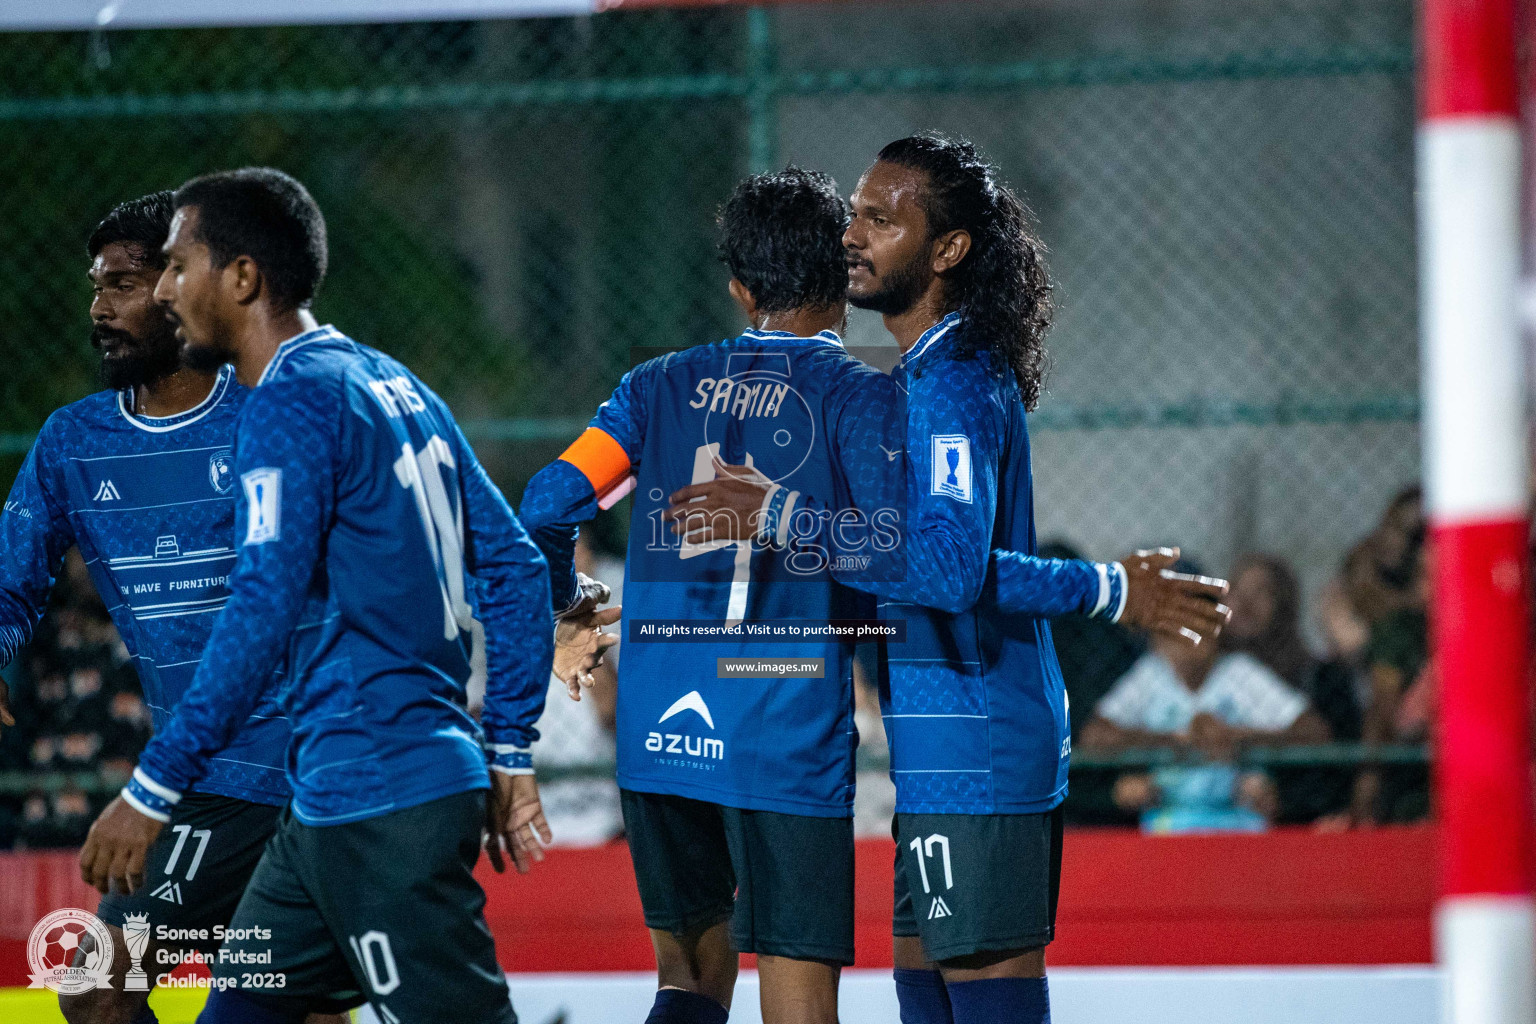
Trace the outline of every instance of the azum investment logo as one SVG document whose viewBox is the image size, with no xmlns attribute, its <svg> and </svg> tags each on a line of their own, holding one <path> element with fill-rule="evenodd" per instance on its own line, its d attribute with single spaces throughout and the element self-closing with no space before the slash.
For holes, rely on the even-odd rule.
<svg viewBox="0 0 1536 1024">
<path fill-rule="evenodd" d="M 650 752 L 675 754 L 702 760 L 724 760 L 724 742 L 717 738 L 688 735 L 681 733 L 666 733 L 652 730 L 647 734 L 646 749 Z M 711 731 L 715 728 L 712 715 L 701 694 L 695 689 L 674 702 L 658 719 L 658 726 L 687 711 L 693 711 Z"/>
</svg>

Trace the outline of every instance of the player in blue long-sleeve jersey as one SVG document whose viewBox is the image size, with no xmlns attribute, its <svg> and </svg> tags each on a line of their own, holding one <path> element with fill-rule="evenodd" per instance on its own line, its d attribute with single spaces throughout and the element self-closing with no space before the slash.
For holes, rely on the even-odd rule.
<svg viewBox="0 0 1536 1024">
<path fill-rule="evenodd" d="M 344 1009 L 368 1000 L 383 1020 L 438 1021 L 447 1005 L 458 1022 L 516 1021 L 483 915 L 484 893 L 471 875 L 485 826 L 523 868 L 547 835 L 529 757 L 551 665 L 552 627 L 546 564 L 478 462 L 444 404 L 400 363 L 315 322 L 308 308 L 326 266 L 324 218 L 303 186 L 277 170 L 249 169 L 196 178 L 180 188 L 158 295 L 178 321 L 184 360 L 193 367 L 229 364 L 252 390 L 239 419 L 234 453 L 236 558 L 228 599 L 182 705 L 145 750 L 131 782 L 95 823 L 81 856 L 84 876 L 99 887 L 138 883 L 145 848 L 261 695 L 277 664 L 287 660 L 280 700 L 294 728 L 286 765 L 294 797 L 251 880 L 213 967 L 215 988 L 200 1021 L 296 1021 L 307 1011 Z M 487 680 L 484 710 L 478 725 L 465 706 L 475 620 L 484 626 Z"/>
<path fill-rule="evenodd" d="M 101 380 L 107 389 L 56 411 L 44 425 L 0 513 L 0 666 L 10 661 L 31 636 L 67 548 L 76 545 L 131 657 L 157 730 L 164 727 L 187 689 L 219 611 L 228 599 L 228 578 L 234 562 L 234 425 L 248 394 L 230 371 L 183 368 L 174 326 L 151 296 L 166 262 L 161 251 L 172 219 L 172 193 L 160 192 L 121 204 L 104 217 L 89 239 L 92 343 L 101 353 Z M 130 962 L 121 927 L 127 915 L 144 916 L 152 926 L 203 933 L 227 923 L 291 792 L 282 768 L 289 732 L 287 720 L 269 693 L 209 757 L 207 771 L 174 810 L 169 827 L 146 853 L 145 884 L 137 893 L 111 893 L 95 911 L 108 926 L 114 945 L 112 986 L 60 997 L 61 1011 L 72 1024 L 125 1020 L 154 1021 L 147 999 L 156 977 L 149 971 L 142 990 L 124 987 Z M 160 951 L 217 950 L 217 941 L 167 942 L 152 938 L 143 955 L 150 964 Z M 0 717 L 4 717 L 4 686 L 0 683 Z"/>
<path fill-rule="evenodd" d="M 1106 615 L 1195 641 L 1216 634 L 1225 618 L 1221 584 L 1167 573 L 1173 552 L 1143 553 L 1110 565 L 1036 558 L 1028 439 L 1023 414 L 1038 399 L 1049 298 L 1041 246 L 1030 232 L 1022 205 L 967 144 L 922 136 L 886 146 L 855 192 L 848 241 L 851 301 L 880 312 L 904 353 L 895 375 L 907 390 L 908 537 L 942 523 L 957 557 L 938 562 L 923 550 L 908 548 L 908 570 L 898 581 L 877 583 L 888 615 L 906 621 L 907 642 L 885 647 L 880 682 L 897 788 L 896 975 L 904 1023 L 1047 1022 L 1043 948 L 1053 935 L 1060 862 L 1060 803 L 1065 795 L 1069 748 L 1065 696 L 1045 616 L 1072 612 Z M 730 467 L 724 481 L 679 490 L 672 515 L 750 511 L 771 488 L 740 467 Z"/>
<path fill-rule="evenodd" d="M 770 1024 L 835 1022 L 839 968 L 853 961 L 853 730 L 850 641 L 824 635 L 761 644 L 749 632 L 766 619 L 811 623 L 874 617 L 873 600 L 834 582 L 827 558 L 746 544 L 691 545 L 677 541 L 661 518 L 669 494 L 685 482 L 713 477 L 717 460 L 745 461 L 782 484 L 779 512 L 792 507 L 796 492 L 835 493 L 870 515 L 844 532 L 867 545 L 892 542 L 901 523 L 902 477 L 875 466 L 861 467 L 855 453 L 900 447 L 904 423 L 895 383 L 845 351 L 838 334 L 845 318 L 846 267 L 840 243 L 847 210 L 828 177 L 792 168 L 743 181 L 723 208 L 721 250 L 732 276 L 729 288 L 754 328 L 732 340 L 680 350 L 643 363 L 627 374 L 581 438 L 530 482 L 521 506 L 525 522 L 549 558 L 557 606 L 578 595 L 571 555 L 576 527 L 633 486 L 635 496 L 626 573 L 625 652 L 618 690 L 618 775 L 637 881 L 657 956 L 660 987 L 649 1019 L 654 1024 L 724 1022 L 734 986 L 738 951 L 758 953 L 764 1019 Z M 820 663 L 817 670 L 784 677 L 722 671 L 719 660 L 757 656 Z M 687 627 L 725 630 L 700 642 L 672 643 L 641 631 L 653 620 L 685 620 Z"/>
</svg>

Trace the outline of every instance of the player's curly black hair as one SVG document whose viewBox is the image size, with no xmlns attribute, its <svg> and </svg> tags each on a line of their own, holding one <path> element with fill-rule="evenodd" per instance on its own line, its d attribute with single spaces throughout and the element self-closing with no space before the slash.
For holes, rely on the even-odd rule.
<svg viewBox="0 0 1536 1024">
<path fill-rule="evenodd" d="M 167 262 L 162 250 L 167 238 L 174 211 L 171 191 L 164 190 L 118 204 L 105 216 L 91 234 L 87 244 L 89 256 L 94 260 L 108 244 L 123 244 L 135 263 L 148 268 L 163 268 Z"/>
<path fill-rule="evenodd" d="M 215 267 L 223 267 L 241 255 L 251 258 L 259 267 L 275 304 L 286 311 L 308 306 L 321 285 L 327 268 L 328 256 L 326 224 L 317 204 L 302 183 L 278 169 L 252 167 L 203 175 L 186 182 L 174 193 L 175 208 L 197 207 L 197 239 L 209 247 Z"/>
<path fill-rule="evenodd" d="M 845 302 L 848 281 L 847 264 L 841 238 L 848 223 L 848 209 L 830 176 L 791 165 L 779 173 L 753 175 L 740 183 L 720 211 L 718 222 L 720 230 L 719 255 L 734 277 L 746 287 L 762 312 L 770 313 L 805 308 L 831 308 Z"/>
<path fill-rule="evenodd" d="M 1053 320 L 1052 289 L 1045 262 L 1045 246 L 1034 231 L 1029 210 L 969 141 L 927 133 L 891 142 L 880 151 L 877 159 L 925 173 L 927 179 L 920 196 L 932 238 L 952 230 L 965 230 L 971 236 L 971 250 L 961 263 L 944 276 L 949 301 L 964 317 L 966 330 L 959 340 L 961 351 L 994 351 L 1013 369 L 1026 409 L 1033 410 L 1039 401 L 1046 364 L 1044 338 Z"/>
</svg>

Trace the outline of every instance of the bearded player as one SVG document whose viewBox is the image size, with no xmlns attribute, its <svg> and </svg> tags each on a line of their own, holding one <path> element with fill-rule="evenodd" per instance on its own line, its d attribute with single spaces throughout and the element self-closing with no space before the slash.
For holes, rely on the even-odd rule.
<svg viewBox="0 0 1536 1024">
<path fill-rule="evenodd" d="M 234 560 L 234 426 L 248 394 L 229 369 L 183 368 L 174 326 L 152 294 L 166 262 L 161 251 L 173 216 L 170 191 L 120 204 L 104 218 L 89 238 L 92 344 L 101 354 L 100 378 L 106 390 L 55 412 L 41 431 L 0 514 L 0 666 L 30 638 L 67 548 L 77 545 L 134 663 L 157 730 L 163 728 L 186 690 L 219 611 L 228 600 L 228 579 Z M 127 914 L 144 915 L 152 926 L 203 931 L 228 923 L 290 791 L 282 767 L 290 728 L 269 697 L 260 701 L 210 760 L 208 770 L 176 808 L 159 840 L 148 851 L 141 890 L 106 894 L 96 911 L 114 936 L 113 987 L 60 998 L 62 1013 L 73 1024 L 154 1021 L 145 992 L 124 991 L 123 978 L 130 963 L 121 928 Z M 162 944 L 152 941 L 141 962 L 151 967 Z M 219 945 L 212 940 L 190 946 L 211 955 Z"/>
<path fill-rule="evenodd" d="M 551 667 L 552 626 L 546 565 L 471 450 L 444 403 L 401 364 L 316 322 L 309 309 L 328 264 L 322 212 L 302 184 L 274 169 L 250 168 L 196 178 L 179 189 L 157 296 L 172 310 L 189 364 L 233 367 L 252 390 L 238 423 L 234 459 L 237 552 L 227 601 L 180 708 L 147 747 L 127 788 L 96 819 L 81 854 L 82 875 L 99 888 L 140 883 L 142 856 L 209 764 L 208 758 L 260 701 L 275 668 L 286 663 L 280 700 L 294 727 L 287 763 L 294 794 L 246 889 L 212 972 L 217 983 L 200 1020 L 280 1024 L 369 1002 L 381 1019 L 406 1023 L 516 1021 L 482 910 L 486 897 L 472 873 L 485 827 L 498 870 L 504 843 L 522 871 L 550 838 L 538 801 L 530 751 Z M 480 724 L 466 708 L 477 621 L 483 626 L 487 683 Z"/>
<path fill-rule="evenodd" d="M 1113 564 L 1036 558 L 1029 445 L 1024 413 L 1038 401 L 1050 307 L 1043 247 L 1031 232 L 1023 205 L 968 143 L 923 135 L 891 143 L 860 181 L 847 234 L 851 303 L 880 312 L 903 353 L 894 375 L 908 391 L 905 469 L 909 479 L 910 537 L 943 522 L 957 558 L 940 562 L 908 552 L 906 575 L 876 590 L 894 599 L 884 613 L 906 621 L 906 642 L 882 648 L 880 685 L 898 795 L 895 936 L 896 980 L 903 1024 L 1042 1024 L 1050 1019 L 1043 950 L 1054 934 L 1069 747 L 1065 695 L 1045 617 L 1071 613 L 1099 615 L 1197 642 L 1217 634 L 1228 613 L 1218 602 L 1226 584 L 1171 573 L 1174 551 L 1142 552 Z M 727 524 L 742 522 L 772 488 L 745 466 L 730 466 L 719 480 L 678 490 L 671 515 Z M 697 540 L 722 536 L 709 528 L 687 534 Z"/>
</svg>

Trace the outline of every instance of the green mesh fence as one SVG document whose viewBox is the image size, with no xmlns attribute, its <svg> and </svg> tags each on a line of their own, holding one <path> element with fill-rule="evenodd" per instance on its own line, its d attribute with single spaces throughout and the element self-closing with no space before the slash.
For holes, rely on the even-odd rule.
<svg viewBox="0 0 1536 1024">
<path fill-rule="evenodd" d="M 575 432 L 623 371 L 631 346 L 691 344 L 735 333 L 738 324 L 713 253 L 713 212 L 740 175 L 791 161 L 827 169 L 849 190 L 882 142 L 931 126 L 974 137 L 1030 200 L 1050 246 L 1061 308 L 1048 395 L 1035 419 L 1041 531 L 1102 557 L 1143 541 L 1175 541 L 1219 571 L 1240 551 L 1262 546 L 1292 559 L 1314 592 L 1394 489 L 1417 476 L 1411 5 L 1362 0 L 1262 4 L 1175 0 L 1160 5 L 971 3 L 728 6 L 502 22 L 0 35 L 0 219 L 6 234 L 0 304 L 0 478 L 5 485 L 46 414 L 92 387 L 83 238 L 111 204 L 210 169 L 253 163 L 280 165 L 310 185 L 330 219 L 333 271 L 316 309 L 321 318 L 404 359 L 450 401 L 510 495 Z M 851 342 L 887 344 L 877 319 L 855 315 Z"/>
<path fill-rule="evenodd" d="M 1047 395 L 1032 420 L 1040 533 L 1106 558 L 1142 542 L 1176 542 L 1217 572 L 1245 550 L 1267 549 L 1292 561 L 1312 596 L 1418 466 L 1411 4 L 1404 0 L 1027 2 L 729 6 L 499 22 L 3 35 L 0 47 L 0 487 L 6 487 L 46 415 L 93 388 L 84 238 L 112 204 L 219 167 L 270 163 L 307 182 L 329 217 L 333 268 L 315 311 L 347 332 L 401 358 L 447 398 L 509 497 L 576 434 L 628 364 L 630 348 L 715 341 L 740 329 L 713 251 L 713 213 L 740 176 L 791 161 L 831 171 L 848 191 L 882 143 L 931 127 L 975 138 L 1030 201 L 1048 241 L 1060 308 Z M 877 318 L 854 314 L 848 338 L 856 346 L 889 345 Z M 1086 791 L 1118 766 L 1083 757 L 1074 768 Z"/>
</svg>

